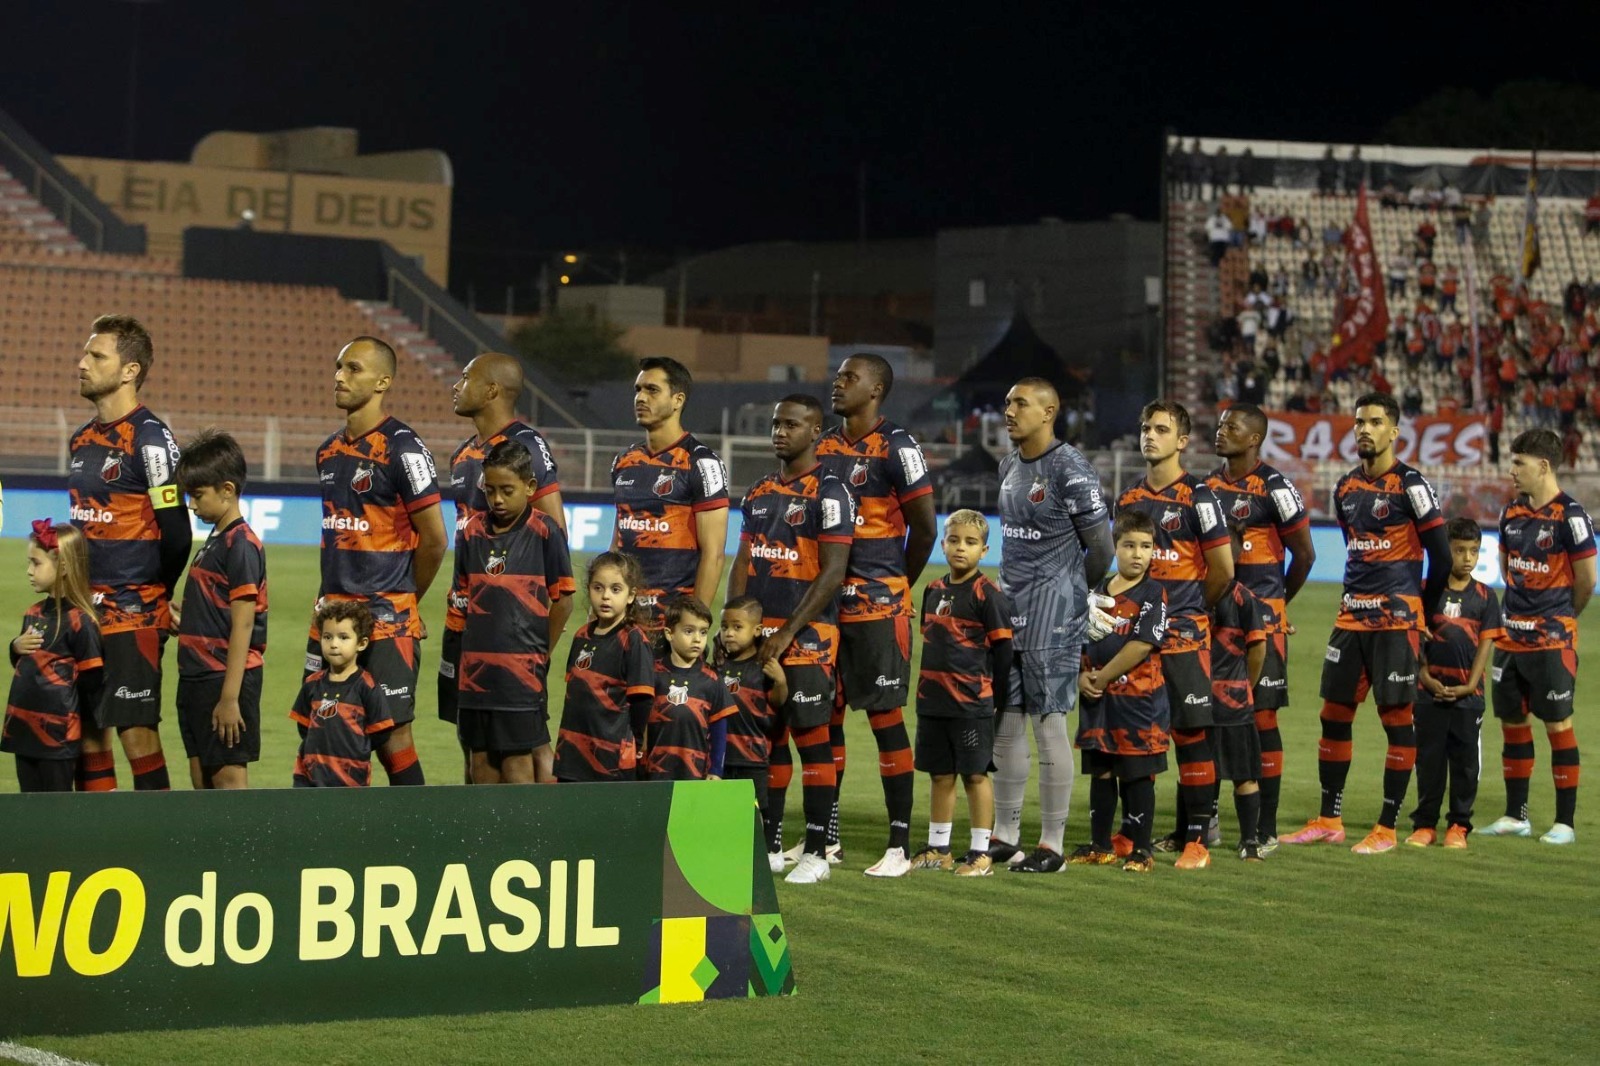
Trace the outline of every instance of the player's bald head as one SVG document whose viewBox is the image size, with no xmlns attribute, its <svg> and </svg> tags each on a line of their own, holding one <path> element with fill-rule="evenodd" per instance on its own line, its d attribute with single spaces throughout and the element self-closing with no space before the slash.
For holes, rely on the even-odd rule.
<svg viewBox="0 0 1600 1066">
<path fill-rule="evenodd" d="M 364 335 L 354 339 L 341 349 L 341 356 L 348 353 L 370 361 L 381 374 L 393 377 L 397 369 L 397 362 L 395 352 L 389 344 L 378 338 Z"/>
<path fill-rule="evenodd" d="M 520 362 L 513 356 L 503 353 L 489 352 L 478 355 L 472 362 L 473 368 L 488 383 L 496 385 L 504 396 L 514 402 L 520 395 L 524 387 L 524 377 Z"/>
</svg>

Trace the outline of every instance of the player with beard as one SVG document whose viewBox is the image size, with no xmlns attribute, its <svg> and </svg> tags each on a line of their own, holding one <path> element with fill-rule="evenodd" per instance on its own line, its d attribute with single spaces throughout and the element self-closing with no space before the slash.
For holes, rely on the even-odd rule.
<svg viewBox="0 0 1600 1066">
<path fill-rule="evenodd" d="M 451 391 L 454 413 L 472 420 L 476 432 L 456 449 L 449 462 L 449 494 L 455 505 L 455 532 L 458 536 L 474 516 L 488 513 L 483 477 L 483 459 L 495 446 L 507 439 L 523 444 L 532 459 L 536 491 L 530 505 L 549 518 L 565 536 L 566 526 L 557 468 L 546 440 L 539 431 L 518 419 L 514 409 L 525 385 L 520 363 L 515 357 L 501 353 L 483 353 L 469 362 Z M 450 588 L 436 686 L 438 717 L 454 726 L 457 722 L 458 671 L 465 620 L 465 591 L 459 587 Z M 463 748 L 465 782 L 471 784 L 470 753 Z M 539 767 L 548 779 L 551 766 Z"/>
<path fill-rule="evenodd" d="M 1409 786 L 1416 755 L 1414 720 L 1421 632 L 1426 619 L 1433 616 L 1446 587 L 1453 564 L 1444 522 L 1432 486 L 1413 468 L 1399 460 L 1393 449 L 1399 437 L 1399 406 L 1390 394 L 1372 392 L 1359 397 L 1355 406 L 1355 428 L 1359 465 L 1339 480 L 1334 493 L 1335 509 L 1347 547 L 1343 597 L 1325 655 L 1321 679 L 1322 737 L 1319 745 L 1320 813 L 1299 830 L 1279 838 L 1283 844 L 1343 841 L 1342 798 L 1352 756 L 1352 725 L 1358 705 L 1371 692 L 1388 738 L 1381 813 L 1376 827 L 1351 850 L 1362 855 L 1383 853 L 1396 847 L 1395 822 Z M 1423 557 L 1427 557 L 1427 584 L 1423 584 Z"/>
<path fill-rule="evenodd" d="M 170 782 L 159 737 L 163 651 L 169 628 L 171 594 L 184 568 L 192 541 L 191 525 L 174 477 L 180 453 L 168 427 L 139 402 L 138 395 L 153 362 L 153 345 L 146 329 L 129 316 L 107 315 L 96 319 L 78 365 L 80 395 L 95 405 L 96 417 L 72 434 L 69 477 L 70 517 L 87 542 L 90 582 L 100 614 L 105 683 L 98 707 L 85 707 L 76 787 L 87 792 L 116 788 L 111 732 L 115 728 L 131 767 L 135 790 L 167 790 Z"/>
<path fill-rule="evenodd" d="M 391 785 L 423 785 L 424 776 L 413 742 L 419 643 L 426 634 L 418 605 L 436 576 L 448 545 L 433 460 L 422 440 L 407 425 L 384 413 L 383 401 L 397 371 L 393 348 L 377 338 L 361 336 L 348 343 L 336 358 L 334 400 L 346 416 L 346 427 L 329 437 L 317 451 L 317 465 L 323 500 L 320 601 L 350 601 L 365 604 L 375 619 L 370 644 L 361 654 L 361 665 L 382 689 L 395 726 L 372 740 Z M 314 628 L 307 653 L 306 675 L 322 670 L 320 635 Z"/>
<path fill-rule="evenodd" d="M 1111 530 L 1097 472 L 1077 449 L 1055 438 L 1054 427 L 1061 404 L 1056 389 L 1042 377 L 1020 379 L 1007 393 L 1003 418 L 1015 450 L 1001 460 L 998 504 L 1002 536 L 1000 584 L 1012 604 L 1013 656 L 1009 680 L 995 679 L 998 706 L 994 747 L 995 826 L 990 851 L 992 861 L 1023 873 L 1055 872 L 1065 867 L 1064 838 L 1075 768 L 1065 717 L 1076 705 L 1083 646 L 1108 632 L 1114 620 L 1102 614 L 1093 625 L 1089 591 L 1103 580 L 1113 557 Z M 1039 753 L 1041 843 L 1025 856 L 1020 846 L 1022 809 L 1030 768 L 1027 723 L 1031 721 Z"/>
<path fill-rule="evenodd" d="M 824 433 L 815 450 L 824 470 L 844 483 L 855 499 L 857 517 L 847 576 L 839 603 L 840 645 L 834 713 L 829 729 L 838 780 L 830 823 L 830 846 L 838 846 L 838 794 L 845 766 L 845 713 L 847 706 L 866 711 L 874 737 L 889 826 L 888 844 L 882 859 L 864 872 L 871 877 L 899 877 L 911 871 L 909 837 L 914 785 L 914 759 L 903 717 L 910 681 L 911 632 L 915 609 L 910 594 L 929 558 L 937 532 L 931 482 L 922 450 L 912 435 L 879 414 L 893 386 L 892 368 L 881 356 L 857 353 L 843 362 L 832 384 L 832 411 L 845 419 L 841 425 Z"/>
<path fill-rule="evenodd" d="M 1265 856 L 1277 848 L 1277 814 L 1283 758 L 1278 713 L 1288 705 L 1287 638 L 1294 632 L 1285 609 L 1304 584 L 1316 559 L 1308 515 L 1297 487 L 1279 471 L 1261 460 L 1260 451 L 1269 425 L 1265 414 L 1254 404 L 1234 403 L 1222 414 L 1215 436 L 1216 454 L 1225 461 L 1206 479 L 1229 520 L 1244 525 L 1243 550 L 1236 563 L 1236 578 L 1261 601 L 1265 609 L 1266 651 L 1260 681 L 1254 688 L 1255 722 L 1261 745 L 1259 852 Z"/>
<path fill-rule="evenodd" d="M 1119 496 L 1115 511 L 1142 510 L 1156 526 L 1156 542 L 1149 573 L 1166 588 L 1169 616 L 1161 662 L 1171 710 L 1173 743 L 1179 768 L 1176 829 L 1156 845 L 1156 850 L 1182 850 L 1177 869 L 1202 869 L 1210 864 L 1205 840 L 1215 803 L 1217 778 L 1210 730 L 1213 724 L 1210 609 L 1220 598 L 1235 575 L 1230 538 L 1215 494 L 1201 479 L 1183 470 L 1182 455 L 1191 434 L 1191 418 L 1183 404 L 1158 399 L 1143 407 L 1140 422 L 1140 448 L 1148 467 L 1146 476 Z"/>
</svg>

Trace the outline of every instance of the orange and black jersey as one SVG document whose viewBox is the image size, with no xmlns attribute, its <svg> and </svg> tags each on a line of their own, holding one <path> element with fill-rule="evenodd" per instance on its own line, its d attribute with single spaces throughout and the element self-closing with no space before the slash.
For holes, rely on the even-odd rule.
<svg viewBox="0 0 1600 1066">
<path fill-rule="evenodd" d="M 925 590 L 921 615 L 923 646 L 917 692 L 917 716 L 983 719 L 994 715 L 994 672 L 991 656 L 996 646 L 1013 640 L 1010 625 L 1011 605 L 998 585 L 980 573 L 965 582 L 953 582 L 948 575 L 932 581 Z"/>
<path fill-rule="evenodd" d="M 1577 628 L 1573 597 L 1573 561 L 1592 557 L 1597 553 L 1592 521 L 1582 506 L 1568 494 L 1562 492 L 1543 508 L 1533 509 L 1525 496 L 1519 496 L 1503 510 L 1499 524 L 1501 548 L 1505 562 L 1504 633 L 1497 646 L 1508 651 L 1576 648 Z"/>
<path fill-rule="evenodd" d="M 1474 579 L 1463 589 L 1447 589 L 1430 621 L 1431 636 L 1423 645 L 1424 659 L 1432 676 L 1444 685 L 1463 685 L 1468 680 L 1481 640 L 1503 641 L 1506 635 L 1499 603 L 1493 590 Z M 1485 709 L 1482 678 L 1473 694 L 1450 703 L 1451 708 L 1475 711 Z"/>
<path fill-rule="evenodd" d="M 1167 638 L 1167 593 L 1161 583 L 1149 577 L 1113 596 L 1109 590 L 1110 576 L 1094 591 L 1113 598 L 1115 605 L 1106 611 L 1117 621 L 1107 635 L 1087 645 L 1082 653 L 1082 670 L 1097 670 L 1108 664 L 1130 641 L 1151 644 L 1153 651 L 1132 670 L 1107 684 L 1099 700 L 1082 700 L 1080 729 L 1075 742 L 1080 749 L 1127 756 L 1149 755 L 1167 751 L 1171 717 L 1161 662 L 1161 649 Z"/>
<path fill-rule="evenodd" d="M 305 681 L 289 715 L 304 732 L 294 768 L 295 785 L 359 787 L 369 785 L 373 736 L 395 728 L 386 697 L 369 672 L 358 670 L 342 681 L 333 681 L 324 670 L 313 673 Z"/>
<path fill-rule="evenodd" d="M 726 734 L 726 720 L 737 714 L 738 709 L 723 679 L 703 661 L 688 667 L 675 666 L 664 655 L 656 664 L 654 679 L 655 696 L 648 722 L 647 745 L 644 760 L 646 775 L 649 780 L 701 780 L 710 775 L 720 775 L 723 768 L 714 757 L 713 729 Z"/>
<path fill-rule="evenodd" d="M 727 719 L 728 736 L 725 766 L 764 767 L 770 764 L 770 736 L 775 725 L 776 713 L 769 700 L 769 681 L 764 674 L 759 656 L 752 653 L 747 659 L 724 661 L 719 672 L 737 710 L 735 715 Z"/>
<path fill-rule="evenodd" d="M 749 548 L 749 568 L 745 592 L 760 599 L 764 609 L 763 629 L 767 634 L 783 626 L 798 607 L 810 587 L 821 576 L 820 543 L 851 543 L 854 529 L 854 500 L 840 480 L 824 473 L 820 465 L 789 480 L 777 473 L 764 477 L 748 490 L 742 503 L 743 521 L 741 539 Z M 836 598 L 823 608 L 815 619 L 800 631 L 782 659 L 785 664 L 833 665 L 838 641 L 838 610 Z"/>
<path fill-rule="evenodd" d="M 815 452 L 825 472 L 843 481 L 856 504 L 854 538 L 840 604 L 841 623 L 907 616 L 912 611 L 905 555 L 907 524 L 902 508 L 904 503 L 933 492 L 923 451 L 911 434 L 882 417 L 859 441 L 850 439 L 842 424 L 822 434 Z"/>
<path fill-rule="evenodd" d="M 1228 478 L 1226 465 L 1221 466 L 1206 479 L 1226 516 L 1245 525 L 1243 552 L 1235 563 L 1235 577 L 1261 600 L 1267 612 L 1266 623 L 1270 632 L 1282 632 L 1285 626 L 1285 565 L 1287 557 L 1284 539 L 1309 526 L 1309 516 L 1297 487 L 1273 466 L 1259 462 L 1237 482 Z"/>
<path fill-rule="evenodd" d="M 96 707 L 103 678 L 100 632 L 95 622 L 77 608 L 51 597 L 36 603 L 25 612 L 22 631 L 34 630 L 44 641 L 40 648 L 24 656 L 11 651 L 14 672 L 0 735 L 0 750 L 35 759 L 70 759 L 78 756 L 82 709 Z"/>
<path fill-rule="evenodd" d="M 1420 628 L 1423 615 L 1423 562 L 1427 553 L 1423 535 L 1444 525 L 1434 489 L 1417 470 L 1398 460 L 1388 472 L 1370 479 L 1359 465 L 1339 480 L 1335 489 L 1335 509 L 1347 549 L 1343 597 L 1335 628 L 1354 630 L 1403 630 Z"/>
<path fill-rule="evenodd" d="M 318 449 L 317 466 L 323 501 L 321 548 L 322 595 L 333 600 L 354 600 L 366 603 L 374 614 L 374 640 L 422 635 L 413 569 L 413 555 L 420 541 L 410 516 L 440 503 L 433 460 L 426 446 L 411 429 L 393 417 L 386 417 L 379 425 L 353 441 L 340 429 Z"/>
<path fill-rule="evenodd" d="M 548 517 L 529 506 L 506 532 L 494 532 L 486 515 L 474 516 L 455 539 L 455 584 L 464 590 L 467 602 L 458 673 L 458 706 L 464 709 L 544 712 L 546 708 L 550 605 L 575 592 L 566 540 Z"/>
<path fill-rule="evenodd" d="M 1269 614 L 1263 601 L 1240 580 L 1234 579 L 1227 588 L 1213 609 L 1211 662 L 1213 723 L 1220 726 L 1252 725 L 1254 721 L 1254 696 L 1249 677 L 1247 657 L 1249 647 L 1267 640 Z"/>
<path fill-rule="evenodd" d="M 520 421 L 513 421 L 486 440 L 480 442 L 476 435 L 463 442 L 451 456 L 449 466 L 449 496 L 455 507 L 455 533 L 459 534 L 473 515 L 487 512 L 482 463 L 488 452 L 503 441 L 514 440 L 526 446 L 532 459 L 536 490 L 532 498 L 538 499 L 561 490 L 556 465 L 546 440 L 538 430 Z M 446 629 L 458 632 L 464 627 L 464 594 L 453 586 L 447 600 Z"/>
<path fill-rule="evenodd" d="M 198 678 L 225 672 L 232 625 L 231 606 L 234 601 L 253 600 L 255 614 L 246 669 L 261 667 L 266 644 L 268 605 L 264 552 L 261 542 L 242 516 L 223 529 L 214 529 L 198 551 L 188 570 L 183 596 L 179 634 L 178 664 L 181 678 Z"/>
<path fill-rule="evenodd" d="M 1154 550 L 1148 573 L 1165 588 L 1169 627 L 1167 650 L 1177 652 L 1204 645 L 1209 626 L 1204 586 L 1209 569 L 1204 552 L 1229 543 L 1229 535 L 1218 500 L 1209 486 L 1193 475 L 1186 472 L 1173 483 L 1157 491 L 1145 478 L 1122 493 L 1116 504 L 1116 513 L 1131 509 L 1145 513 L 1155 525 Z"/>
<path fill-rule="evenodd" d="M 168 427 L 141 404 L 123 418 L 106 424 L 91 420 L 72 436 L 69 481 L 71 522 L 83 532 L 88 546 L 90 579 L 102 613 L 101 626 L 106 633 L 167 625 L 169 589 L 163 582 L 161 534 L 156 511 L 182 508 L 181 494 L 173 479 L 180 451 Z"/>
<path fill-rule="evenodd" d="M 615 501 L 617 545 L 640 560 L 645 586 L 637 591 L 637 601 L 659 622 L 663 615 L 665 602 L 677 593 L 693 594 L 700 559 L 697 514 L 729 507 L 726 469 L 715 452 L 687 432 L 669 447 L 655 453 L 642 441 L 616 457 L 610 469 Z M 706 546 L 721 553 L 723 545 Z"/>
<path fill-rule="evenodd" d="M 630 715 L 630 698 L 654 697 L 655 661 L 647 633 L 636 624 L 624 621 L 605 632 L 598 632 L 593 621 L 582 626 L 572 637 L 567 663 L 565 697 L 555 756 L 555 775 L 563 781 L 608 781 L 633 772 L 638 762 Z"/>
</svg>

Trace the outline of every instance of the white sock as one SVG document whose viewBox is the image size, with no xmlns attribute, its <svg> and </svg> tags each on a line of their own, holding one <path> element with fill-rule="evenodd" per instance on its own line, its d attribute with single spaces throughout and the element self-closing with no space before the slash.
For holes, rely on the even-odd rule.
<svg viewBox="0 0 1600 1066">
<path fill-rule="evenodd" d="M 982 829 L 974 827 L 971 831 L 971 850 L 978 852 L 986 852 L 990 846 L 992 831 L 988 829 Z"/>
<path fill-rule="evenodd" d="M 951 839 L 953 826 L 952 822 L 929 822 L 929 845 L 936 848 L 948 849 Z"/>
<path fill-rule="evenodd" d="M 997 716 L 993 760 L 997 770 L 993 775 L 996 816 L 992 837 L 1014 846 L 1020 844 L 1022 812 L 1030 769 L 1030 751 L 1027 736 L 1027 715 L 1018 710 L 1007 710 Z"/>
<path fill-rule="evenodd" d="M 1072 748 L 1067 735 L 1065 714 L 1052 714 L 1034 719 L 1034 732 L 1039 754 L 1039 781 L 1041 824 L 1041 845 L 1064 855 L 1064 837 L 1075 773 Z"/>
</svg>

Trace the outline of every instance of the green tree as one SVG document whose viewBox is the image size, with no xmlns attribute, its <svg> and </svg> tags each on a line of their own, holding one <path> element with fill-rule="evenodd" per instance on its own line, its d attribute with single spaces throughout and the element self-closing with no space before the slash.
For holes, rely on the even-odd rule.
<svg viewBox="0 0 1600 1066">
<path fill-rule="evenodd" d="M 532 323 L 516 328 L 508 338 L 517 351 L 536 365 L 569 384 L 586 384 L 632 378 L 636 368 L 636 357 L 619 343 L 625 330 L 599 317 L 580 311 L 555 310 Z"/>
<path fill-rule="evenodd" d="M 1538 80 L 1505 83 L 1485 97 L 1469 89 L 1446 87 L 1385 123 L 1376 138 L 1383 143 L 1425 146 L 1483 148 L 1492 147 L 1546 147 L 1554 149 L 1591 150 L 1600 147 L 1600 91 L 1585 86 Z"/>
</svg>

